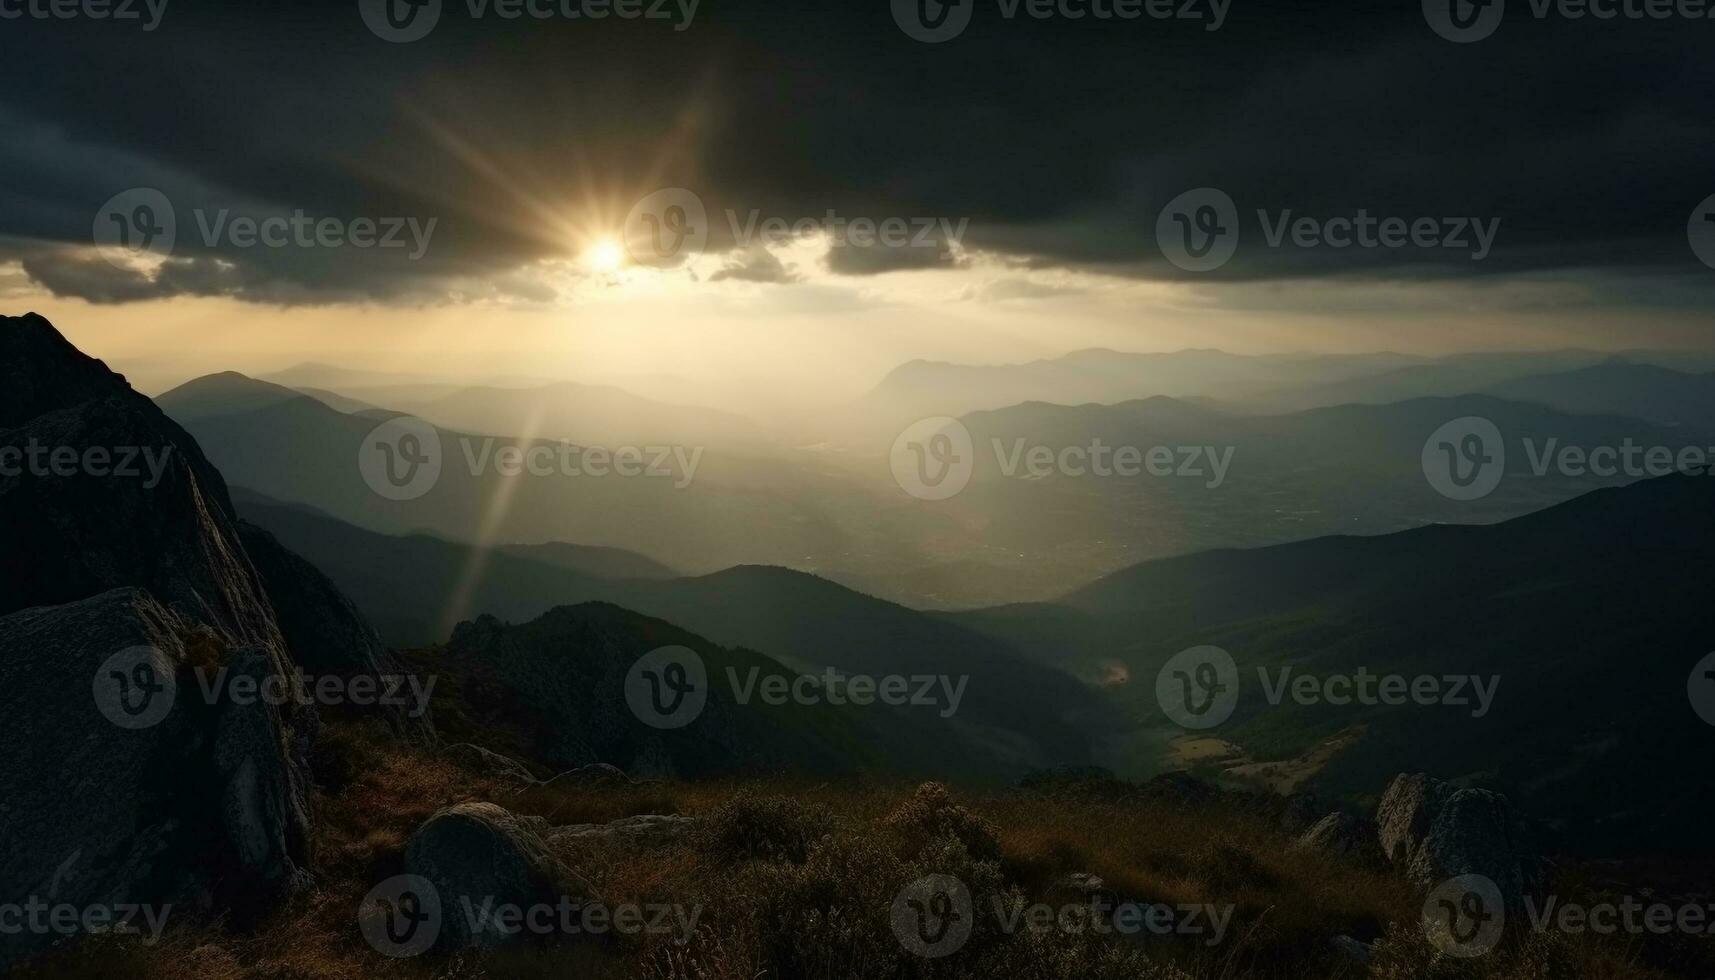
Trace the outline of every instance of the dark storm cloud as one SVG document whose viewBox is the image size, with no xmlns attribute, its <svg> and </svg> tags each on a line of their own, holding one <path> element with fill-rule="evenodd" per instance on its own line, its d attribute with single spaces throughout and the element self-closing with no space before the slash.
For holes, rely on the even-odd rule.
<svg viewBox="0 0 1715 980">
<path fill-rule="evenodd" d="M 779 259 L 765 248 L 755 247 L 730 252 L 724 265 L 710 276 L 711 281 L 731 280 L 758 283 L 792 283 L 800 278 Z"/>
<path fill-rule="evenodd" d="M 916 244 L 889 245 L 879 242 L 864 244 L 835 241 L 827 251 L 826 264 L 830 271 L 845 275 L 871 275 L 892 271 L 955 267 L 961 264 L 959 257 L 943 240 Z"/>
<path fill-rule="evenodd" d="M 364 28 L 355 1 L 241 6 L 209 0 L 174 0 L 158 28 L 146 33 L 112 21 L 1 21 L 0 231 L 37 281 L 55 291 L 114 303 L 168 293 L 233 296 L 264 302 L 436 302 L 495 291 L 549 298 L 510 273 L 535 258 L 564 256 L 569 246 L 549 216 L 617 207 L 601 219 L 618 223 L 629 202 L 661 186 L 691 187 L 708 202 L 711 249 L 734 248 L 726 212 L 796 219 L 828 213 L 969 220 L 963 250 L 1000 252 L 1038 266 L 1087 266 L 1139 277 L 1238 279 L 1323 276 L 1462 277 L 1577 268 L 1609 275 L 1701 271 L 1685 242 L 1691 208 L 1715 191 L 1715 141 L 1709 140 L 1715 66 L 1705 53 L 1714 22 L 1540 18 L 1516 0 L 1493 38 L 1460 46 L 1435 36 L 1415 1 L 1366 6 L 1233 1 L 1218 32 L 1197 21 L 1003 18 L 998 0 L 973 0 L 969 27 L 957 39 L 930 46 L 905 36 L 885 0 L 855 0 L 828 11 L 776 3 L 704 0 L 687 30 L 655 20 L 473 19 L 463 0 L 447 0 L 440 24 L 423 41 L 391 45 Z M 435 219 L 428 250 L 257 248 L 199 235 L 196 221 L 226 209 L 230 215 Z M 173 259 L 154 280 L 69 257 L 51 246 L 90 242 L 94 214 L 116 191 L 160 187 L 179 216 Z M 1409 243 L 1397 248 L 1269 243 L 1269 231 L 1300 219 L 1356 219 L 1360 209 L 1373 219 L 1499 221 L 1487 252 Z M 1209 273 L 1184 273 L 1164 260 L 1155 237 L 1156 215 L 1183 190 L 1221 188 L 1236 204 L 1241 243 L 1231 262 Z M 844 249 L 827 259 L 835 273 L 869 274 L 917 257 Z M 735 258 L 727 278 L 779 278 L 748 258 Z"/>
</svg>

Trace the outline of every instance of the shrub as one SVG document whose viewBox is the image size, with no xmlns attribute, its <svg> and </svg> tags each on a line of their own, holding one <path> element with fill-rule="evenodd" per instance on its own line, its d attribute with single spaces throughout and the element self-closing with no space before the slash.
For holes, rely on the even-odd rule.
<svg viewBox="0 0 1715 980">
<path fill-rule="evenodd" d="M 908 955 L 892 934 L 891 906 L 900 889 L 918 876 L 914 868 L 868 837 L 840 836 L 826 840 L 802 866 L 776 865 L 764 870 L 752 887 L 759 902 L 760 936 L 768 976 L 834 980 L 852 977 L 896 977 L 911 966 Z"/>
<path fill-rule="evenodd" d="M 751 860 L 780 861 L 801 865 L 807 860 L 814 845 L 834 830 L 834 819 L 827 807 L 805 804 L 789 797 L 761 796 L 741 792 L 720 805 L 702 821 L 696 836 L 698 847 L 727 860 Z"/>
<path fill-rule="evenodd" d="M 953 800 L 946 787 L 941 783 L 925 782 L 887 818 L 886 824 L 901 835 L 913 850 L 920 850 L 931 841 L 947 834 L 962 843 L 972 858 L 988 861 L 998 860 L 1001 853 L 998 835 L 994 826 L 986 819 Z"/>
</svg>

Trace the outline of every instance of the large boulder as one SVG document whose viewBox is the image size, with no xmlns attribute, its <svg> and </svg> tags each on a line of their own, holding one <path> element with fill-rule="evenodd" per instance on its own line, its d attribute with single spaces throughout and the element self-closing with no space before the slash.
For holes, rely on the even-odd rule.
<svg viewBox="0 0 1715 980">
<path fill-rule="evenodd" d="M 277 709 L 260 700 L 220 699 L 214 705 L 214 738 L 212 756 L 219 793 L 220 816 L 240 869 L 264 895 L 280 895 L 309 880 L 295 864 L 306 853 L 310 821 L 307 798 L 308 776 L 303 760 L 307 758 L 312 729 L 307 723 L 288 733 Z M 249 646 L 232 653 L 225 665 L 228 684 L 247 684 L 258 688 L 275 673 L 269 652 Z"/>
<path fill-rule="evenodd" d="M 261 701 L 206 700 L 188 670 L 193 663 L 253 678 L 273 670 L 263 651 L 231 648 L 218 632 L 180 616 L 137 589 L 119 589 L 60 606 L 22 610 L 0 618 L 0 719 L 13 726 L 13 750 L 0 757 L 0 903 L 25 903 L 34 898 L 80 908 L 141 904 L 248 909 L 263 906 L 303 882 L 307 826 L 305 785 L 290 735 L 277 709 Z M 51 937 L 26 933 L 0 936 L 0 968 L 30 953 Z"/>
<path fill-rule="evenodd" d="M 579 906 L 594 899 L 595 889 L 553 855 L 541 834 L 542 822 L 525 819 L 491 803 L 463 803 L 443 809 L 429 818 L 410 838 L 405 853 L 405 872 L 424 879 L 433 887 L 442 913 L 438 945 L 445 950 L 497 946 L 520 938 L 520 934 L 505 930 L 493 912 L 506 906 L 515 908 Z"/>
<path fill-rule="evenodd" d="M 1385 794 L 1378 810 L 1379 839 L 1389 860 L 1420 885 L 1431 887 L 1462 875 L 1480 875 L 1493 882 L 1510 909 L 1522 907 L 1524 897 L 1542 888 L 1545 864 L 1533 848 L 1524 818 L 1503 795 L 1484 789 L 1458 788 L 1420 773 L 1397 776 Z"/>
</svg>

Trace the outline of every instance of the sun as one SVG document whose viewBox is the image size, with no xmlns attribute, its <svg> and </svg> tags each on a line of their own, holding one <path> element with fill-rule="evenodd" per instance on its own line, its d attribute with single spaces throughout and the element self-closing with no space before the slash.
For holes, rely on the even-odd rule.
<svg viewBox="0 0 1715 980">
<path fill-rule="evenodd" d="M 625 264 L 625 252 L 618 243 L 610 239 L 605 239 L 595 243 L 587 249 L 584 255 L 584 263 L 596 272 L 615 272 Z"/>
</svg>

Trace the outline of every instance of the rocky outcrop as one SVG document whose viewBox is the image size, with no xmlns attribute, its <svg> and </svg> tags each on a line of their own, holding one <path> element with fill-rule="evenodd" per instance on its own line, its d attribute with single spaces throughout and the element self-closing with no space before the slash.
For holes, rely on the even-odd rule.
<svg viewBox="0 0 1715 980">
<path fill-rule="evenodd" d="M 512 758 L 471 743 L 455 743 L 444 747 L 441 753 L 476 772 L 494 779 L 515 782 L 524 786 L 538 785 L 539 781 L 524 764 Z"/>
<path fill-rule="evenodd" d="M 586 788 L 600 786 L 618 786 L 631 785 L 634 781 L 626 772 L 613 765 L 597 763 L 579 767 L 560 773 L 543 783 L 545 789 Z"/>
<path fill-rule="evenodd" d="M 573 844 L 605 844 L 657 845 L 680 840 L 697 824 L 694 818 L 681 815 L 647 814 L 623 818 L 604 824 L 565 825 L 546 830 L 545 837 L 555 848 Z"/>
<path fill-rule="evenodd" d="M 1523 897 L 1541 888 L 1545 864 L 1532 847 L 1523 817 L 1504 796 L 1488 790 L 1456 787 L 1423 774 L 1402 774 L 1391 783 L 1378 808 L 1379 841 L 1388 859 L 1421 886 L 1433 887 L 1448 879 L 1469 874 L 1481 875 L 1494 883 L 1509 907 L 1522 907 Z"/>
<path fill-rule="evenodd" d="M 0 464 L 0 614 L 24 608 L 73 602 L 116 587 L 139 587 L 179 614 L 219 629 L 236 642 L 280 650 L 281 641 L 267 596 L 242 546 L 226 485 L 186 432 L 100 362 L 78 353 L 42 317 L 0 318 Z"/>
<path fill-rule="evenodd" d="M 1327 815 L 1315 823 L 1297 839 L 1296 846 L 1302 849 L 1312 850 L 1337 856 L 1364 863 L 1381 863 L 1382 857 L 1376 825 L 1370 820 L 1341 811 L 1337 811 Z"/>
<path fill-rule="evenodd" d="M 1391 863 L 1403 865 L 1409 863 L 1428 831 L 1434 815 L 1453 791 L 1452 787 L 1423 773 L 1397 775 L 1385 791 L 1377 809 L 1378 841 L 1385 857 Z"/>
<path fill-rule="evenodd" d="M 595 889 L 554 856 L 540 833 L 541 822 L 519 817 L 492 803 L 464 803 L 438 811 L 413 834 L 406 847 L 405 873 L 423 878 L 435 888 L 442 914 L 438 945 L 445 950 L 497 946 L 520 938 L 518 933 L 508 931 L 493 913 L 496 908 L 577 905 L 594 900 Z"/>
<path fill-rule="evenodd" d="M 269 568 L 267 579 L 253 562 L 224 481 L 188 434 L 101 362 L 80 353 L 42 317 L 0 318 L 0 719 L 14 726 L 13 750 L 0 758 L 0 902 L 48 896 L 77 907 L 146 902 L 208 907 L 239 920 L 304 883 L 309 815 L 305 759 L 319 723 L 314 709 L 293 696 L 294 651 L 317 666 L 367 672 L 386 668 L 373 634 L 314 570 L 252 535 Z M 27 935 L 0 935 L 0 966 L 35 948 Z M 278 594 L 292 635 L 284 633 L 270 588 Z"/>
<path fill-rule="evenodd" d="M 64 605 L 23 610 L 0 618 L 0 719 L 13 727 L 12 750 L 0 759 L 0 902 L 25 902 L 34 897 L 81 908 L 144 903 L 252 909 L 302 882 L 307 823 L 303 781 L 288 742 L 292 737 L 276 709 L 262 702 L 209 704 L 187 672 L 191 663 L 227 667 L 231 674 L 258 677 L 272 669 L 262 651 L 231 650 L 217 632 L 166 609 L 139 589 L 121 589 Z M 34 950 L 45 937 L 0 934 L 0 967 Z"/>
</svg>

